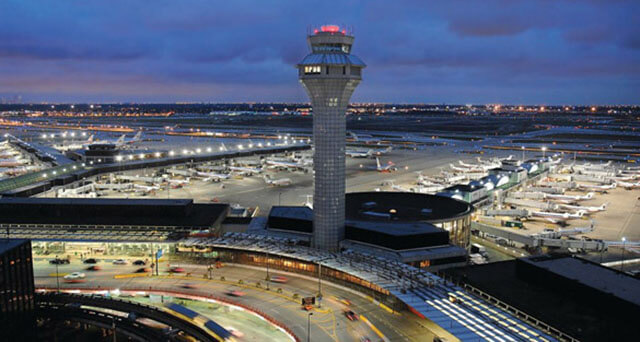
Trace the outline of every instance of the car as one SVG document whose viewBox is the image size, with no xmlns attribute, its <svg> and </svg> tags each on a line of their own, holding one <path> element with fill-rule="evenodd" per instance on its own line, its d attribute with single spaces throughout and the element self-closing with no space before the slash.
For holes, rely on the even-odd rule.
<svg viewBox="0 0 640 342">
<path fill-rule="evenodd" d="M 313 306 L 309 304 L 304 305 L 302 306 L 303 310 L 307 311 L 311 311 L 313 310 Z"/>
<path fill-rule="evenodd" d="M 64 279 L 70 280 L 81 279 L 85 278 L 85 274 L 81 272 L 74 272 L 64 276 Z"/>
<path fill-rule="evenodd" d="M 146 265 L 146 262 L 142 260 L 136 260 L 131 264 L 135 265 L 139 265 L 143 266 Z"/>
<path fill-rule="evenodd" d="M 282 276 L 272 276 L 270 279 L 271 282 L 280 283 L 284 283 L 288 282 L 288 279 L 286 277 Z"/>
<path fill-rule="evenodd" d="M 352 321 L 357 321 L 359 318 L 357 314 L 351 310 L 345 310 L 344 313 L 347 318 Z"/>
<path fill-rule="evenodd" d="M 245 295 L 245 293 L 241 291 L 235 290 L 230 291 L 226 292 L 227 295 L 235 297 L 241 297 Z"/>
<path fill-rule="evenodd" d="M 176 273 L 184 273 L 185 271 L 185 269 L 181 267 L 171 267 L 169 270 L 169 272 Z"/>
<path fill-rule="evenodd" d="M 57 265 L 66 264 L 70 264 L 70 261 L 67 259 L 52 259 L 48 261 L 50 262 L 48 263 L 53 264 L 59 264 Z"/>
<path fill-rule="evenodd" d="M 128 262 L 124 259 L 117 259 L 113 261 L 113 264 L 116 265 L 126 265 Z"/>
<path fill-rule="evenodd" d="M 94 258 L 88 258 L 90 259 L 86 259 L 82 262 L 84 263 L 87 264 L 94 264 L 98 263 L 98 260 Z"/>
<path fill-rule="evenodd" d="M 97 271 L 102 269 L 102 267 L 98 265 L 94 265 L 87 267 L 86 270 L 91 271 Z"/>
<path fill-rule="evenodd" d="M 145 267 L 137 269 L 134 273 L 147 273 L 151 272 L 151 268 Z"/>
</svg>

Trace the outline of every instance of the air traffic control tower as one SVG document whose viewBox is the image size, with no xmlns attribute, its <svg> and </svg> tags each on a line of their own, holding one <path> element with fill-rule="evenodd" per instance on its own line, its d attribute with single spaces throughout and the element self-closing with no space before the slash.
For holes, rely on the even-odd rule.
<svg viewBox="0 0 640 342">
<path fill-rule="evenodd" d="M 350 97 L 361 80 L 361 71 L 366 65 L 357 57 L 350 54 L 354 38 L 346 30 L 334 25 L 327 25 L 315 30 L 307 38 L 311 51 L 297 66 L 300 80 L 309 96 L 313 109 L 313 128 L 315 152 L 314 157 L 315 178 L 314 176 L 313 229 L 312 247 L 335 252 L 339 249 L 339 242 L 344 239 L 345 201 L 345 163 L 346 111 Z"/>
</svg>

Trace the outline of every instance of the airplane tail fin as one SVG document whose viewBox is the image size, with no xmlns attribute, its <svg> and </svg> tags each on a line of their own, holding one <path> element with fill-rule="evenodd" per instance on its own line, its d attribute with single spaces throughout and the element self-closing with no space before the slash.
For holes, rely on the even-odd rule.
<svg viewBox="0 0 640 342">
<path fill-rule="evenodd" d="M 381 166 L 379 158 L 376 157 L 376 162 L 378 170 L 379 168 L 380 170 Z"/>
<path fill-rule="evenodd" d="M 90 143 L 93 142 L 94 137 L 93 133 L 92 135 L 90 135 L 87 141 Z"/>
<path fill-rule="evenodd" d="M 123 143 L 126 136 L 124 133 L 120 138 L 117 139 L 116 144 L 121 144 Z"/>
<path fill-rule="evenodd" d="M 586 199 L 590 199 L 593 198 L 594 193 L 592 192 L 588 192 L 590 193 L 587 193 L 585 197 Z"/>
<path fill-rule="evenodd" d="M 135 142 L 140 140 L 142 135 L 142 131 L 138 131 L 134 137 L 133 136 L 132 142 Z"/>
</svg>

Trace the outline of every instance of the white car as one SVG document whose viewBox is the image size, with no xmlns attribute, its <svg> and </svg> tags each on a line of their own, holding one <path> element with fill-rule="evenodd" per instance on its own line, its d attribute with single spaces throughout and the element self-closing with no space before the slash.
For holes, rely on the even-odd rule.
<svg viewBox="0 0 640 342">
<path fill-rule="evenodd" d="M 116 259 L 118 260 L 114 260 L 113 263 L 115 265 L 126 265 L 128 262 L 126 260 L 122 259 Z"/>
<path fill-rule="evenodd" d="M 85 278 L 85 274 L 80 272 L 74 272 L 70 274 L 64 276 L 64 279 L 80 279 Z"/>
</svg>

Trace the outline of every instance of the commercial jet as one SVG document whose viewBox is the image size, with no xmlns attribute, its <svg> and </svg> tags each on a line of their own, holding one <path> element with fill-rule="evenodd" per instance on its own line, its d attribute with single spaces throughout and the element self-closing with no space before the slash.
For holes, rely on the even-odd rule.
<svg viewBox="0 0 640 342">
<path fill-rule="evenodd" d="M 266 184 L 272 186 L 288 186 L 292 184 L 292 180 L 289 178 L 272 179 L 270 175 L 266 174 L 263 177 L 263 178 Z"/>
<path fill-rule="evenodd" d="M 541 217 L 555 224 L 565 225 L 567 220 L 579 219 L 583 217 L 585 213 L 584 211 L 579 211 L 573 214 L 569 213 L 560 213 L 548 212 L 532 211 L 529 215 L 536 217 Z"/>
<path fill-rule="evenodd" d="M 594 194 L 593 192 L 590 192 L 585 195 L 569 195 L 549 194 L 545 194 L 544 197 L 546 199 L 550 199 L 567 202 L 574 202 L 592 199 Z"/>
<path fill-rule="evenodd" d="M 559 207 L 562 208 L 570 210 L 582 211 L 588 214 L 604 211 L 606 210 L 607 204 L 608 203 L 605 203 L 600 206 L 583 206 L 564 204 L 559 204 Z"/>
<path fill-rule="evenodd" d="M 203 178 L 203 181 L 208 182 L 219 182 L 223 180 L 229 179 L 231 175 L 227 174 L 222 174 L 209 172 L 205 172 L 197 171 L 196 174 L 199 177 Z"/>
<path fill-rule="evenodd" d="M 578 188 L 591 190 L 593 191 L 605 193 L 609 190 L 616 188 L 617 183 L 613 183 L 609 185 L 602 185 L 582 184 L 578 184 Z"/>
</svg>

